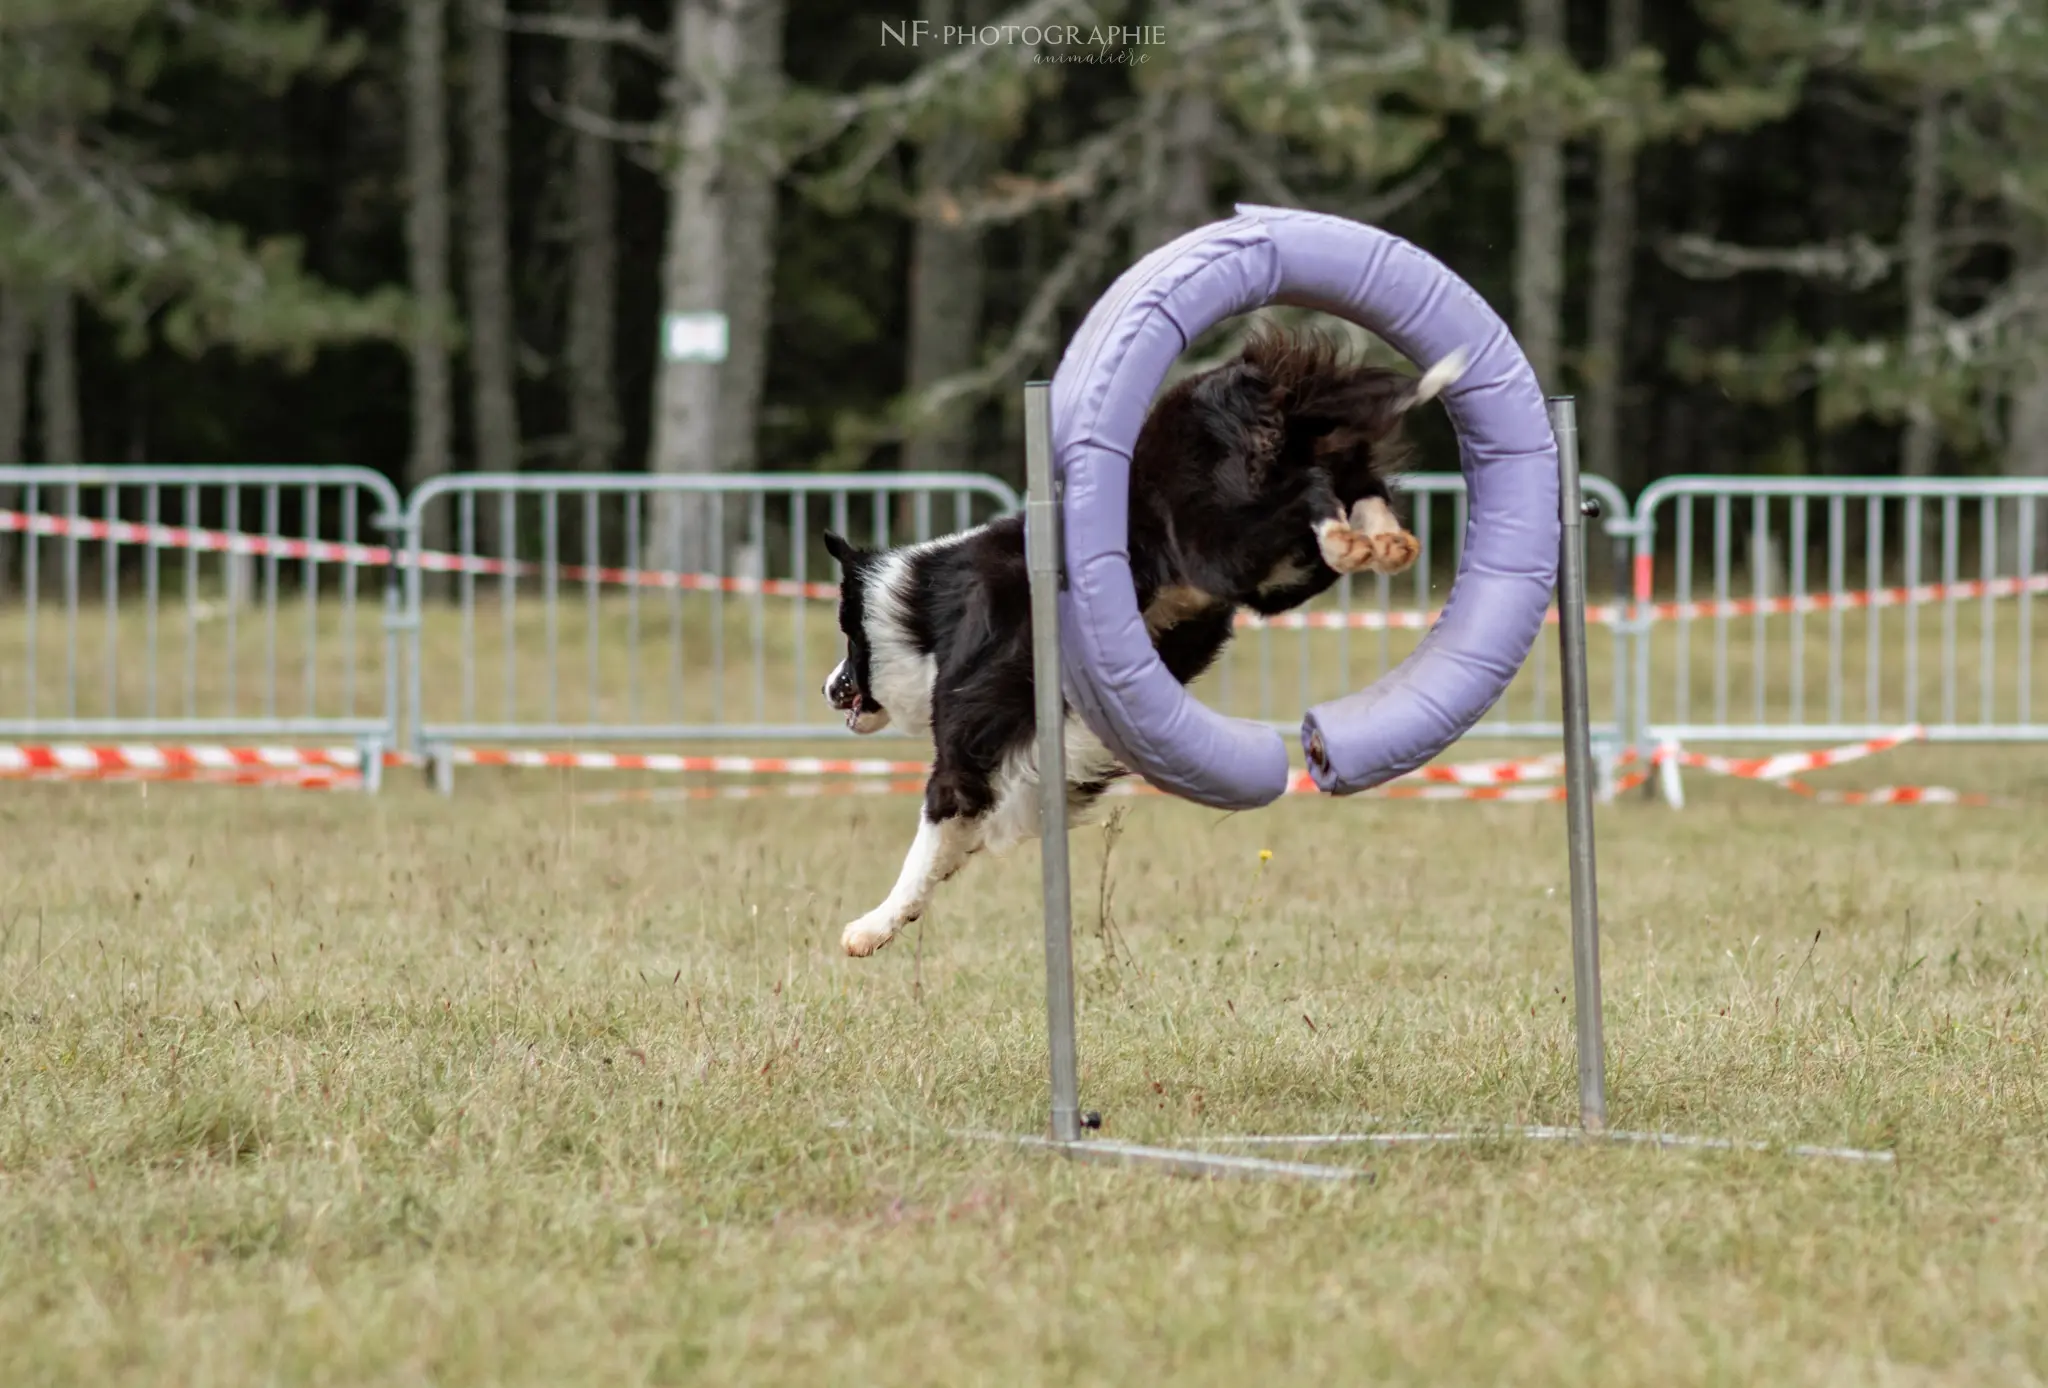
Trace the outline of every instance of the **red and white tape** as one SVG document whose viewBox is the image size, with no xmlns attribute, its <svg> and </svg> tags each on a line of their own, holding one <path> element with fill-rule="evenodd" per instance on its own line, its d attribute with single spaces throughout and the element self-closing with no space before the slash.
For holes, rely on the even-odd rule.
<svg viewBox="0 0 2048 1388">
<path fill-rule="evenodd" d="M 1426 610 L 1300 611 L 1264 617 L 1251 613 L 1240 613 L 1234 624 L 1241 629 L 1308 630 L 1428 630 L 1440 620 L 1443 609 Z M 1626 609 L 1618 604 L 1588 605 L 1587 622 L 1597 625 L 1612 625 L 1626 618 Z M 1545 614 L 1545 624 L 1555 625 L 1559 620 L 1559 610 L 1553 606 Z"/>
<path fill-rule="evenodd" d="M 0 531 L 106 541 L 111 543 L 389 568 L 394 562 L 394 552 L 387 546 L 343 543 L 89 518 L 0 510 Z M 559 580 L 621 586 L 829 599 L 838 597 L 837 585 L 773 579 L 748 579 L 711 574 L 558 563 L 552 571 Z M 422 569 L 433 572 L 522 577 L 545 575 L 551 567 L 540 562 L 423 551 L 419 559 Z"/>
<path fill-rule="evenodd" d="M 152 769 L 119 768 L 0 770 L 0 781 L 112 784 L 131 783 L 186 783 L 237 786 L 254 786 L 325 790 L 361 790 L 364 779 L 357 773 L 329 768 L 307 768 L 292 770 L 272 770 L 257 768 L 220 769 L 187 766 Z"/>
<path fill-rule="evenodd" d="M 918 773 L 921 779 L 868 779 L 834 783 L 804 783 L 725 787 L 701 786 L 594 792 L 582 798 L 591 803 L 646 803 L 793 796 L 907 794 L 923 791 L 923 763 L 860 760 L 644 757 L 615 754 L 547 753 L 519 751 L 491 753 L 493 760 L 466 763 L 489 765 L 557 766 L 668 771 L 774 773 L 796 776 L 843 775 L 870 778 Z M 1563 775 L 1563 757 L 1552 755 L 1528 759 L 1496 760 L 1425 767 L 1365 794 L 1369 798 L 1436 801 L 1457 800 L 1526 803 L 1563 801 L 1565 787 L 1529 784 Z M 1165 794 L 1141 780 L 1132 777 L 1114 782 L 1108 793 L 1119 797 Z M 1292 775 L 1285 793 L 1309 796 L 1320 792 L 1306 771 Z M 456 749 L 464 757 L 478 756 L 477 749 Z"/>
<path fill-rule="evenodd" d="M 1702 770 L 1723 776 L 1764 781 L 1780 781 L 1798 774 L 1853 762 L 1925 738 L 1925 730 L 1918 725 L 1911 725 L 1886 735 L 1830 749 L 1782 753 L 1757 758 L 1733 758 L 1687 751 L 1675 743 L 1667 743 L 1658 756 L 1682 767 Z"/>
<path fill-rule="evenodd" d="M 1841 765 L 1926 738 L 1924 728 L 1914 724 L 1887 735 L 1834 748 L 1753 758 L 1731 758 L 1688 751 L 1673 741 L 1659 747 L 1653 759 L 1665 800 L 1675 808 L 1684 806 L 1683 788 L 1677 772 L 1682 768 L 1702 770 L 1711 774 L 1770 783 L 1816 803 L 1865 806 L 1927 805 L 1998 806 L 2007 803 L 1991 796 L 1940 786 L 1888 786 L 1865 790 L 1844 790 L 1814 787 L 1797 778 L 1803 773 Z"/>
<path fill-rule="evenodd" d="M 1937 786 L 1886 786 L 1863 791 L 1818 789 L 1796 780 L 1782 782 L 1786 789 L 1820 803 L 1867 806 L 1939 804 L 1984 807 L 1998 806 L 2005 803 L 1992 796 Z"/>
<path fill-rule="evenodd" d="M 452 747 L 445 750 L 450 763 L 460 766 L 634 771 L 681 774 L 816 776 L 920 776 L 929 770 L 928 762 L 907 760 L 745 757 Z M 1538 757 L 1425 766 L 1398 779 L 1400 783 L 1414 782 L 1453 787 L 1493 787 L 1556 779 L 1564 774 L 1561 754 Z M 1290 793 L 1313 793 L 1316 787 L 1306 773 L 1297 773 L 1289 788 Z"/>
<path fill-rule="evenodd" d="M 296 784 L 327 787 L 361 783 L 361 751 L 353 747 L 234 746 L 199 744 L 0 744 L 0 779 L 208 781 L 231 784 Z M 452 764 L 477 767 L 543 768 L 779 778 L 788 786 L 688 787 L 673 799 L 756 798 L 761 795 L 872 794 L 922 790 L 922 779 L 929 768 L 923 761 L 872 758 L 756 757 L 452 747 L 443 751 Z M 1564 787 L 1533 783 L 1558 780 L 1565 768 L 1561 754 L 1425 766 L 1367 794 L 1382 799 L 1550 802 L 1564 799 Z M 1312 777 L 1300 771 L 1289 781 L 1288 794 L 1317 794 Z M 1117 794 L 1155 793 L 1140 780 L 1125 780 L 1112 789 Z M 414 765 L 420 758 L 405 752 L 384 753 L 386 766 Z M 833 787 L 828 778 L 853 778 Z M 647 799 L 635 792 L 616 798 Z"/>
<path fill-rule="evenodd" d="M 1655 603 L 1650 555 L 1639 555 L 1634 565 L 1633 605 L 1598 604 L 1587 607 L 1588 622 L 1610 626 L 1636 615 L 1665 620 L 1693 620 L 1911 606 L 1943 601 L 2048 593 L 2048 574 L 1791 596 Z M 382 567 L 394 564 L 394 552 L 388 546 L 345 543 L 0 509 L 0 531 L 154 547 Z M 837 600 L 839 588 L 829 583 L 579 564 L 556 564 L 552 570 L 559 581 L 655 589 Z M 1428 630 L 1441 618 L 1439 609 L 1292 612 L 1268 617 L 1242 612 L 1235 623 L 1245 629 L 1308 630 Z M 538 562 L 423 550 L 419 564 L 426 571 L 491 576 L 533 577 L 547 574 L 551 566 Z M 1560 615 L 1554 606 L 1544 620 L 1555 625 Z"/>
<path fill-rule="evenodd" d="M 0 776 L 14 776 L 44 772 L 62 773 L 73 776 L 115 772 L 250 771 L 278 772 L 314 768 L 360 771 L 362 754 L 354 747 L 301 748 L 297 747 L 142 744 L 94 745 L 70 744 L 0 744 Z"/>
<path fill-rule="evenodd" d="M 1425 766 L 1398 778 L 1396 784 L 1416 781 L 1434 784 L 1470 787 L 1481 786 L 1505 786 L 1525 782 L 1555 780 L 1565 775 L 1565 757 L 1561 754 L 1549 754 L 1532 758 L 1484 761 Z"/>
<path fill-rule="evenodd" d="M 882 776 L 922 774 L 930 769 L 923 761 L 871 759 L 773 758 L 627 753 L 452 747 L 445 752 L 453 765 L 539 769 L 609 770 L 722 775 L 773 775 L 799 777 L 838 776 Z"/>
<path fill-rule="evenodd" d="M 307 767 L 360 771 L 361 751 L 353 747 L 230 746 L 185 744 L 0 744 L 0 776 L 50 772 L 84 776 L 92 773 L 259 770 L 279 772 Z M 723 775 L 774 775 L 796 777 L 910 775 L 929 770 L 925 762 L 876 759 L 779 758 L 559 751 L 455 747 L 446 750 L 451 763 L 464 766 L 622 770 Z M 388 752 L 383 755 L 384 766 L 415 765 L 420 759 L 410 753 Z"/>
<path fill-rule="evenodd" d="M 840 782 L 796 782 L 763 785 L 655 787 L 593 792 L 580 797 L 587 804 L 657 803 L 774 798 L 808 798 L 855 795 L 902 795 L 922 793 L 924 780 L 855 780 Z M 1555 803 L 1565 799 L 1563 786 L 1512 785 L 1499 787 L 1434 785 L 1418 786 L 1389 785 L 1363 793 L 1363 798 L 1402 800 Z M 1162 796 L 1166 793 L 1141 781 L 1118 781 L 1106 793 L 1116 797 Z M 1316 794 L 1313 783 L 1303 777 L 1289 783 L 1287 795 Z"/>
<path fill-rule="evenodd" d="M 888 796 L 921 793 L 925 783 L 921 780 L 858 779 L 846 781 L 796 781 L 755 785 L 717 786 L 644 787 L 584 793 L 575 798 L 589 804 L 658 803 L 767 799 L 772 798 L 816 798 L 850 796 Z"/>
<path fill-rule="evenodd" d="M 1654 574 L 1650 555 L 1637 555 L 1633 575 L 1633 598 L 1638 611 L 1659 620 L 1693 620 L 1764 615 L 1802 615 L 1842 610 L 1881 609 L 1920 605 L 1951 600 L 2001 598 L 2032 594 L 2048 594 L 2048 573 L 2022 576 L 1759 598 L 1737 598 L 1679 602 L 1653 602 Z"/>
</svg>

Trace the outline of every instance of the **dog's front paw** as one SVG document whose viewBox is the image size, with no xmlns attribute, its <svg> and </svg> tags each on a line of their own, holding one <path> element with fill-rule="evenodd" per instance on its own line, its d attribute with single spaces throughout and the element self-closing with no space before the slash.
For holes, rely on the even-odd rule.
<svg viewBox="0 0 2048 1388">
<path fill-rule="evenodd" d="M 1321 555 L 1325 563 L 1335 572 L 1341 575 L 1365 571 L 1372 565 L 1376 552 L 1373 537 L 1355 529 L 1345 519 L 1329 519 L 1316 523 L 1315 530 Z"/>
<path fill-rule="evenodd" d="M 1403 530 L 1372 535 L 1373 557 L 1366 567 L 1372 572 L 1391 575 L 1404 572 L 1416 562 L 1420 553 L 1420 542 L 1413 534 Z"/>
<path fill-rule="evenodd" d="M 842 933 L 842 947 L 850 957 L 869 957 L 889 943 L 898 929 L 886 914 L 872 912 L 845 927 Z"/>
</svg>

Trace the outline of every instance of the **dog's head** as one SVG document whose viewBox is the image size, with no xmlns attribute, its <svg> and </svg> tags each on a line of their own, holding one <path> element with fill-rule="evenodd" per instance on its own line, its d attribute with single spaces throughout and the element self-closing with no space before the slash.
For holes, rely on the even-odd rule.
<svg viewBox="0 0 2048 1388">
<path fill-rule="evenodd" d="M 840 536 L 829 531 L 824 534 L 826 549 L 841 568 L 839 624 L 846 641 L 846 653 L 824 682 L 823 693 L 831 706 L 845 715 L 847 726 L 858 735 L 881 731 L 890 722 L 890 713 L 874 695 L 871 680 L 871 645 L 866 625 L 872 570 L 878 556 L 855 546 Z"/>
</svg>

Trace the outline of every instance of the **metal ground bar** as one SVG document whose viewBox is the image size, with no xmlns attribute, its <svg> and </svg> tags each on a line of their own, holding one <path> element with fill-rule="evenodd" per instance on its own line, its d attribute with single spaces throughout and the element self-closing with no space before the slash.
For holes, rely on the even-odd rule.
<svg viewBox="0 0 2048 1388">
<path fill-rule="evenodd" d="M 957 1130 L 948 1135 L 965 1140 L 999 1142 L 1030 1149 L 1050 1151 L 1072 1160 L 1096 1164 L 1152 1168 L 1176 1175 L 1203 1178 L 1232 1177 L 1259 1179 L 1340 1181 L 1376 1179 L 1370 1170 L 1187 1149 L 1163 1148 L 1112 1140 L 1084 1138 L 1067 1141 L 1046 1137 Z"/>
<path fill-rule="evenodd" d="M 1673 1133 L 1618 1130 L 1591 1131 L 1573 1126 L 1536 1126 L 1401 1132 L 1231 1136 L 1204 1137 L 1196 1141 L 1215 1146 L 1315 1148 L 1345 1146 L 1394 1147 L 1429 1144 L 1511 1140 L 1576 1141 L 1653 1146 L 1663 1149 L 1690 1149 L 1779 1153 L 1799 1157 L 1894 1165 L 1897 1156 L 1890 1150 L 1823 1146 L 1807 1144 L 1780 1145 L 1753 1139 L 1721 1138 Z"/>
</svg>

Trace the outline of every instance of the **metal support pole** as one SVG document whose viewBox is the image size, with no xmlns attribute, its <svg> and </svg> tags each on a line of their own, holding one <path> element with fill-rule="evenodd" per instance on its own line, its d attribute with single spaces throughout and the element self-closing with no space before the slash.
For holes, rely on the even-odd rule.
<svg viewBox="0 0 2048 1388">
<path fill-rule="evenodd" d="M 1582 1127 L 1594 1132 L 1605 1130 L 1604 1044 L 1600 973 L 1595 841 L 1593 817 L 1594 768 L 1592 762 L 1585 620 L 1586 600 L 1582 510 L 1575 403 L 1571 397 L 1554 397 L 1547 402 L 1559 456 L 1561 547 L 1559 579 L 1560 632 L 1572 920 L 1572 943 L 1580 1108 Z"/>
<path fill-rule="evenodd" d="M 1047 1010 L 1052 1090 L 1051 1135 L 1056 1142 L 1075 1142 L 1080 1136 L 1071 925 L 1071 897 L 1063 730 L 1065 718 L 1061 671 L 1058 599 L 1064 578 L 1059 495 L 1053 467 L 1049 382 L 1038 381 L 1025 386 L 1025 434 L 1027 465 L 1026 535 L 1031 599 L 1047 988 Z"/>
</svg>

